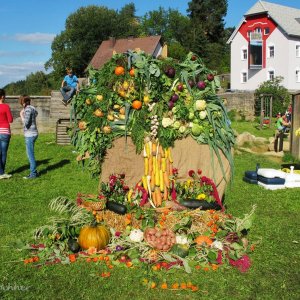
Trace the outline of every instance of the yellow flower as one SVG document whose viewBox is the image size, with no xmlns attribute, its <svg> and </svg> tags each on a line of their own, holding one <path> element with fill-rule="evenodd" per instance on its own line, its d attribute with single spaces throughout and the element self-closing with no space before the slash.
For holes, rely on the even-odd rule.
<svg viewBox="0 0 300 300">
<path fill-rule="evenodd" d="M 202 194 L 197 195 L 197 200 L 203 200 L 207 197 L 206 196 L 204 193 L 200 193 Z"/>
</svg>

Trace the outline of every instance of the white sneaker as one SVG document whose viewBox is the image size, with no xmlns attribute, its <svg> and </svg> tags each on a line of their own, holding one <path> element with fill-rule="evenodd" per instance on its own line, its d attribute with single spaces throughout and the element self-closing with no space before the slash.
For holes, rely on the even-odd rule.
<svg viewBox="0 0 300 300">
<path fill-rule="evenodd" d="M 8 179 L 13 176 L 10 174 L 2 174 L 4 175 L 0 175 L 0 179 Z"/>
</svg>

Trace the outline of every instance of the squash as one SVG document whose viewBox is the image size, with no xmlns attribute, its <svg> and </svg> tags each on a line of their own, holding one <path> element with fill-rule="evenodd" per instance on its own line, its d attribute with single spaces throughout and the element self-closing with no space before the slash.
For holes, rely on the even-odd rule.
<svg viewBox="0 0 300 300">
<path fill-rule="evenodd" d="M 124 67 L 120 66 L 117 66 L 115 69 L 115 75 L 120 76 L 120 75 L 124 75 L 125 73 L 125 71 Z"/>
<path fill-rule="evenodd" d="M 114 212 L 118 214 L 124 215 L 127 211 L 127 207 L 124 205 L 120 203 L 113 201 L 107 201 L 106 204 L 106 208 L 109 210 Z"/>
<path fill-rule="evenodd" d="M 213 243 L 212 239 L 211 239 L 207 236 L 201 235 L 195 238 L 195 240 L 196 244 L 200 246 L 204 245 L 208 245 L 209 246 Z"/>
<path fill-rule="evenodd" d="M 189 246 L 187 245 L 180 244 L 176 244 L 172 246 L 171 251 L 173 253 L 178 256 L 182 257 L 182 258 L 186 257 L 189 253 Z"/>
<path fill-rule="evenodd" d="M 81 228 L 80 233 L 78 238 L 78 242 L 81 248 L 85 250 L 94 247 L 98 250 L 100 250 L 106 247 L 109 242 L 110 238 L 110 233 L 108 228 L 104 226 L 100 225 L 96 226 L 85 226 Z"/>
</svg>

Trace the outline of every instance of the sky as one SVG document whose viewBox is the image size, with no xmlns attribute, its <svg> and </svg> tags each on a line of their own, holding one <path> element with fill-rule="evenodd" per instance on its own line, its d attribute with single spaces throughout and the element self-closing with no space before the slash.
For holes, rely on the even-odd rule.
<svg viewBox="0 0 300 300">
<path fill-rule="evenodd" d="M 69 15 L 75 12 L 81 7 L 92 5 L 104 6 L 115 10 L 119 10 L 127 4 L 133 2 L 135 5 L 137 16 L 142 16 L 147 12 L 158 9 L 159 7 L 176 9 L 186 16 L 189 0 L 85 0 L 0 0 L 0 88 L 4 87 L 6 84 L 26 79 L 29 74 L 39 71 L 46 72 L 44 65 L 51 57 L 51 44 L 55 36 L 65 30 L 65 22 Z M 228 0 L 228 7 L 227 14 L 225 18 L 225 27 L 237 27 L 244 14 L 259 0 Z M 269 0 L 269 2 L 292 7 L 300 9 L 300 0 Z"/>
</svg>

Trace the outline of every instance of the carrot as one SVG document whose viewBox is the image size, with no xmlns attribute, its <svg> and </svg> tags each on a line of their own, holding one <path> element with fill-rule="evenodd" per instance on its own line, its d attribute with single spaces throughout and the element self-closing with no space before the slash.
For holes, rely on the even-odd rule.
<svg viewBox="0 0 300 300">
<path fill-rule="evenodd" d="M 166 157 L 165 156 L 165 154 L 164 150 L 160 144 L 159 148 L 159 152 L 162 158 Z"/>
<path fill-rule="evenodd" d="M 173 160 L 171 152 L 171 148 L 169 146 L 168 151 L 168 156 L 171 164 L 172 162 L 173 164 Z"/>
<path fill-rule="evenodd" d="M 160 185 L 159 183 L 160 189 L 160 191 L 163 192 L 164 190 L 164 179 L 163 172 L 161 169 L 159 172 Z"/>
<path fill-rule="evenodd" d="M 155 185 L 155 173 L 156 172 L 152 171 L 151 176 L 150 187 L 151 185 L 151 191 L 154 191 Z"/>
<path fill-rule="evenodd" d="M 147 176 L 149 171 L 149 165 L 148 158 L 146 157 L 144 157 L 144 175 Z"/>
<path fill-rule="evenodd" d="M 149 163 L 148 170 L 148 174 L 146 175 L 151 175 L 153 168 L 153 164 L 152 166 L 153 162 L 151 154 L 150 157 L 148 159 L 148 165 Z"/>
<path fill-rule="evenodd" d="M 170 172 L 170 162 L 168 158 L 166 160 L 166 171 L 168 175 Z"/>
<path fill-rule="evenodd" d="M 157 206 L 156 194 L 153 190 L 152 195 L 152 201 L 155 206 Z"/>
<path fill-rule="evenodd" d="M 155 156 L 156 156 L 157 148 L 157 144 L 154 142 L 152 142 L 152 155 Z"/>
<path fill-rule="evenodd" d="M 163 172 L 164 182 L 164 184 L 168 189 L 170 186 L 169 174 L 167 172 Z"/>
<path fill-rule="evenodd" d="M 156 187 L 155 191 L 156 197 L 155 195 L 156 199 L 157 206 L 161 206 L 162 202 L 162 197 L 161 192 L 159 188 L 160 187 Z"/>
<path fill-rule="evenodd" d="M 171 177 L 173 174 L 173 165 L 170 161 L 169 174 Z"/>
<path fill-rule="evenodd" d="M 166 159 L 167 158 L 163 157 L 161 159 L 161 169 L 164 173 L 166 170 Z"/>
<path fill-rule="evenodd" d="M 168 200 L 168 189 L 166 185 L 164 185 L 164 191 L 163 200 L 166 201 Z"/>
<path fill-rule="evenodd" d="M 157 164 L 156 161 L 156 157 L 154 156 L 152 156 L 152 169 L 155 173 L 156 172 L 156 168 Z"/>
</svg>

